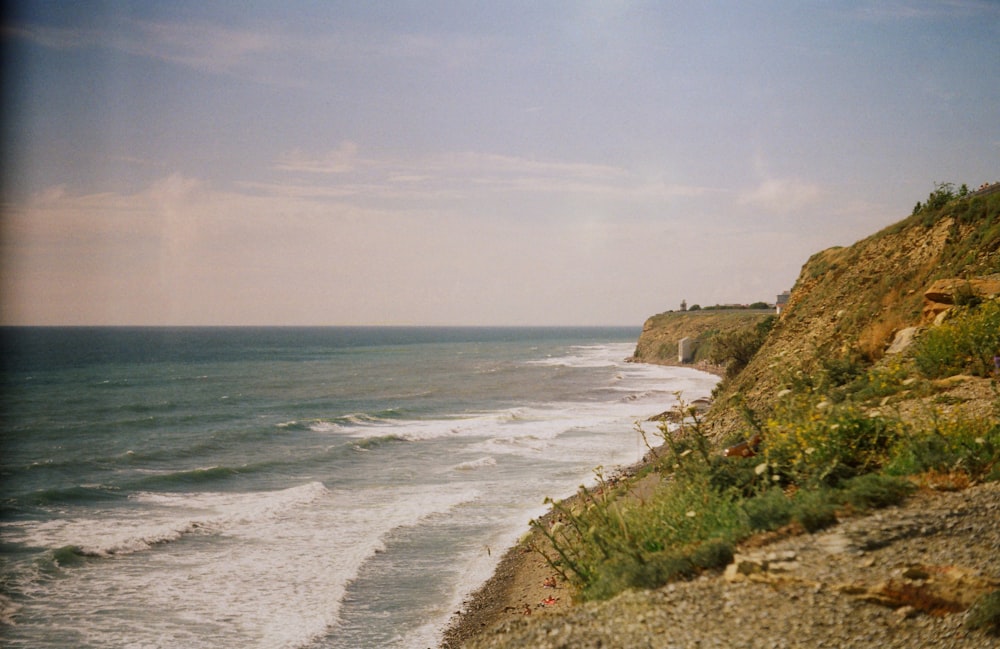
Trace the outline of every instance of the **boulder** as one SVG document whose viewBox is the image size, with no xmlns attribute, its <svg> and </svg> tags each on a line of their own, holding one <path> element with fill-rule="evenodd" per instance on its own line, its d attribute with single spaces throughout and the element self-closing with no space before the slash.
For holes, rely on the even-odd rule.
<svg viewBox="0 0 1000 649">
<path fill-rule="evenodd" d="M 921 565 L 912 565 L 905 568 L 900 578 L 895 578 L 868 588 L 858 584 L 839 587 L 840 592 L 857 596 L 866 601 L 894 608 L 911 607 L 915 611 L 937 616 L 941 616 L 966 610 L 981 596 L 995 590 L 1000 582 L 959 566 Z"/>
<path fill-rule="evenodd" d="M 941 313 L 955 304 L 956 296 L 963 291 L 970 291 L 975 295 L 982 298 L 991 298 L 1000 295 L 1000 280 L 992 276 L 988 278 L 974 278 L 970 279 L 952 278 L 935 280 L 924 294 L 923 318 L 925 322 L 933 320 Z"/>
<path fill-rule="evenodd" d="M 897 332 L 890 347 L 886 351 L 887 354 L 894 354 L 901 353 L 911 345 L 918 331 L 918 327 L 907 327 Z"/>
</svg>

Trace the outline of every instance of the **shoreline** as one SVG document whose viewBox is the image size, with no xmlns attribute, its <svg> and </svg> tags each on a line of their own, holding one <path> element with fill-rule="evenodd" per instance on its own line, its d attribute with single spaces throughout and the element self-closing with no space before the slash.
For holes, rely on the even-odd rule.
<svg viewBox="0 0 1000 649">
<path fill-rule="evenodd" d="M 529 529 L 519 541 L 505 551 L 492 574 L 483 584 L 463 599 L 461 610 L 454 614 L 443 632 L 438 649 L 458 649 L 466 643 L 504 622 L 522 618 L 542 616 L 565 611 L 573 607 L 571 590 L 547 564 L 545 559 L 531 547 L 544 540 L 536 529 Z M 686 367 L 719 377 L 724 377 L 724 368 L 708 364 L 684 365 L 673 363 L 656 363 L 630 358 L 629 362 Z M 633 474 L 646 463 L 645 458 L 625 468 L 624 474 Z M 546 580 L 555 578 L 556 587 L 546 586 Z M 544 521 L 552 516 L 552 508 L 540 518 Z M 569 502 L 578 497 L 575 493 L 561 501 Z M 543 603 L 550 598 L 557 600 L 549 605 Z M 651 413 L 649 417 L 657 417 L 658 413 Z"/>
<path fill-rule="evenodd" d="M 569 590 L 563 583 L 552 589 L 544 586 L 545 582 L 553 573 L 542 557 L 531 549 L 531 543 L 522 540 L 506 550 L 489 579 L 463 601 L 462 610 L 455 614 L 443 634 L 438 649 L 457 649 L 472 639 L 505 621 L 530 615 L 539 616 L 561 609 L 565 610 L 572 605 Z M 540 603 L 549 597 L 556 599 L 556 603 L 546 607 Z M 527 537 L 534 540 L 538 533 L 533 529 Z"/>
</svg>

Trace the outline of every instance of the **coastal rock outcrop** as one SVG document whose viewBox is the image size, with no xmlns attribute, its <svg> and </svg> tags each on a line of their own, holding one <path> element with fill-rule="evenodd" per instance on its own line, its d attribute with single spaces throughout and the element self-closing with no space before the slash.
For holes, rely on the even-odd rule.
<svg viewBox="0 0 1000 649">
<path fill-rule="evenodd" d="M 968 279 L 952 278 L 935 280 L 924 293 L 924 305 L 922 311 L 924 323 L 932 321 L 941 313 L 949 309 L 959 301 L 963 295 L 980 299 L 990 299 L 1000 295 L 1000 278 L 994 277 L 979 277 Z"/>
</svg>

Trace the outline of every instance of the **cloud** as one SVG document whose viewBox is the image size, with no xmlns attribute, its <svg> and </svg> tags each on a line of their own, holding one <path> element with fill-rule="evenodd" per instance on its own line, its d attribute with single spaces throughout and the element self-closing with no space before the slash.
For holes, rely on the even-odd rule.
<svg viewBox="0 0 1000 649">
<path fill-rule="evenodd" d="M 950 16 L 961 17 L 990 16 L 1000 16 L 1000 5 L 990 0 L 950 0 L 946 1 L 934 0 L 897 0 L 889 2 L 874 2 L 867 6 L 858 7 L 854 10 L 858 16 L 866 20 L 883 21 L 890 21 L 912 19 L 933 19 Z"/>
<path fill-rule="evenodd" d="M 115 17 L 111 22 L 68 27 L 37 23 L 10 24 L 0 27 L 0 33 L 5 37 L 26 40 L 41 46 L 63 50 L 93 48 L 117 50 L 128 54 L 176 64 L 204 72 L 227 75 L 280 86 L 306 86 L 314 83 L 305 71 L 309 62 L 338 62 L 370 68 L 375 61 L 394 64 L 432 61 L 442 68 L 466 68 L 495 57 L 496 39 L 483 35 L 409 33 L 374 30 L 369 26 L 356 25 L 331 31 L 291 32 L 270 24 L 259 27 L 233 26 L 207 21 L 167 21 Z"/>
<path fill-rule="evenodd" d="M 297 148 L 283 154 L 278 159 L 274 166 L 276 170 L 286 171 L 325 174 L 341 174 L 355 171 L 359 165 L 365 163 L 358 159 L 358 145 L 346 140 L 338 148 L 324 154 L 316 155 L 311 155 Z"/>
<path fill-rule="evenodd" d="M 133 193 L 76 194 L 53 185 L 12 210 L 5 222 L 0 289 L 5 323 L 32 324 L 316 324 L 383 323 L 546 324 L 623 322 L 645 316 L 625 313 L 630 299 L 616 289 L 646 275 L 652 253 L 674 239 L 665 228 L 649 232 L 642 223 L 583 209 L 565 215 L 550 209 L 523 212 L 504 201 L 495 201 L 503 218 L 479 218 L 453 195 L 423 202 L 412 198 L 449 190 L 419 178 L 368 186 L 369 196 L 380 197 L 389 185 L 414 194 L 395 203 L 342 192 L 319 183 L 242 183 L 232 191 L 183 174 L 170 174 Z M 597 166 L 540 161 L 534 168 L 561 178 L 618 178 L 619 172 Z M 479 173 L 516 170 L 521 160 L 502 156 L 461 155 L 447 160 L 478 160 Z M 594 310 L 588 305 L 597 293 L 618 306 L 614 311 Z M 639 302 L 629 308 L 647 309 Z M 459 174 L 450 162 L 449 173 Z"/>
<path fill-rule="evenodd" d="M 826 191 L 818 185 L 797 180 L 785 178 L 786 179 L 767 179 L 754 188 L 740 193 L 738 197 L 738 203 L 778 214 L 786 214 L 798 211 L 817 204 L 824 198 Z"/>
<path fill-rule="evenodd" d="M 293 183 L 263 183 L 255 185 L 258 190 L 319 197 L 367 196 L 384 198 L 433 199 L 459 198 L 474 193 L 504 193 L 510 198 L 537 195 L 561 195 L 567 198 L 578 196 L 623 201 L 669 201 L 700 196 L 716 190 L 703 186 L 674 183 L 658 177 L 647 177 L 622 167 L 594 163 L 539 159 L 485 152 L 448 152 L 407 158 L 390 156 L 379 158 L 362 156 L 356 143 L 344 142 L 335 150 L 314 154 L 296 148 L 280 155 L 274 165 L 274 169 L 299 176 L 301 181 Z"/>
<path fill-rule="evenodd" d="M 255 57 L 282 49 L 283 39 L 264 31 L 240 29 L 208 23 L 186 23 L 133 20 L 121 20 L 112 25 L 64 27 L 38 24 L 11 25 L 3 28 L 6 36 L 28 40 L 39 45 L 56 49 L 103 48 L 116 49 L 130 54 L 179 64 L 205 71 L 218 72 L 231 71 L 248 65 Z"/>
<path fill-rule="evenodd" d="M 120 48 L 130 53 L 189 66 L 198 69 L 217 72 L 230 71 L 247 64 L 257 56 L 274 52 L 282 47 L 282 39 L 263 31 L 239 29 L 207 23 L 187 23 L 135 21 L 135 31 L 125 31 L 115 43 Z"/>
</svg>

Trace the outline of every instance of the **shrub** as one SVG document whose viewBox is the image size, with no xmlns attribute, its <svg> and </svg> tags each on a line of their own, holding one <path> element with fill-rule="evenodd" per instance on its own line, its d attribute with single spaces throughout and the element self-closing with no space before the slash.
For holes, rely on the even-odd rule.
<svg viewBox="0 0 1000 649">
<path fill-rule="evenodd" d="M 979 598 L 969 610 L 965 623 L 966 628 L 973 630 L 981 630 L 995 636 L 1000 636 L 1000 590 L 996 590 Z"/>
<path fill-rule="evenodd" d="M 750 361 L 763 344 L 768 334 L 776 321 L 775 316 L 769 316 L 753 326 L 731 331 L 722 332 L 712 338 L 712 345 L 709 360 L 713 363 L 726 366 L 726 375 L 731 378 L 740 372 Z"/>
<path fill-rule="evenodd" d="M 935 189 L 929 195 L 925 206 L 927 209 L 936 210 L 943 207 L 955 197 L 954 184 L 949 182 L 945 182 L 939 183 L 935 182 Z"/>
<path fill-rule="evenodd" d="M 551 526 L 534 520 L 532 524 L 549 540 L 553 551 L 543 554 L 551 566 L 578 587 L 584 599 L 603 599 L 629 587 L 651 588 L 702 569 L 717 567 L 731 561 L 733 544 L 746 533 L 744 517 L 738 503 L 708 486 L 707 474 L 692 471 L 663 482 L 648 503 L 603 497 L 581 486 L 576 503 L 552 503 L 559 522 Z"/>
<path fill-rule="evenodd" d="M 897 394 L 904 389 L 907 381 L 911 376 L 911 368 L 901 356 L 896 355 L 865 373 L 857 378 L 844 389 L 857 400 L 867 401 Z"/>
<path fill-rule="evenodd" d="M 846 355 L 844 356 L 824 359 L 821 364 L 824 371 L 832 387 L 837 387 L 845 385 L 857 379 L 865 373 L 865 365 L 861 359 L 854 355 Z"/>
<path fill-rule="evenodd" d="M 888 449 L 900 432 L 901 424 L 896 420 L 868 414 L 852 403 L 834 404 L 814 394 L 795 395 L 778 404 L 773 415 L 766 424 L 764 455 L 767 461 L 784 480 L 803 487 L 838 486 L 841 481 L 878 469 L 888 460 Z"/>
<path fill-rule="evenodd" d="M 891 460 L 886 467 L 887 473 L 894 475 L 911 475 L 929 471 L 964 472 L 974 479 L 994 479 L 1000 476 L 1000 426 L 996 420 L 955 418 L 947 419 L 934 415 L 930 426 L 918 430 L 908 431 L 898 437 L 891 452 Z"/>
<path fill-rule="evenodd" d="M 793 510 L 793 502 L 779 489 L 773 488 L 753 498 L 749 498 L 743 502 L 743 508 L 747 518 L 749 528 L 753 531 L 770 531 L 786 525 L 792 520 Z"/>
<path fill-rule="evenodd" d="M 994 369 L 993 356 L 1000 353 L 1000 301 L 992 300 L 973 308 L 960 309 L 952 319 L 926 332 L 917 343 L 914 358 L 917 367 L 927 378 L 941 378 L 965 372 L 982 377 L 989 377 Z"/>
<path fill-rule="evenodd" d="M 845 482 L 843 491 L 838 495 L 838 500 L 855 508 L 862 511 L 870 509 L 887 507 L 901 503 L 914 489 L 913 484 L 900 478 L 877 473 L 872 473 L 853 478 Z"/>
<path fill-rule="evenodd" d="M 817 490 L 799 490 L 793 498 L 792 516 L 793 520 L 799 523 L 806 531 L 813 533 L 837 523 L 835 503 L 828 490 L 823 489 Z"/>
</svg>

